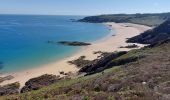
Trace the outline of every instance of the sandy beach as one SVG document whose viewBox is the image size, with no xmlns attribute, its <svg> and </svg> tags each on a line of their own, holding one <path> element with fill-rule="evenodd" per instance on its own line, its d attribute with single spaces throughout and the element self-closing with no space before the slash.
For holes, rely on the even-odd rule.
<svg viewBox="0 0 170 100">
<path fill-rule="evenodd" d="M 59 73 L 60 71 L 64 71 L 66 73 L 71 71 L 72 72 L 76 72 L 79 70 L 76 66 L 68 64 L 67 62 L 70 61 L 74 60 L 80 57 L 81 56 L 86 56 L 86 59 L 91 60 L 96 59 L 98 55 L 96 54 L 94 54 L 94 52 L 99 51 L 105 52 L 122 51 L 126 50 L 127 51 L 131 49 L 121 48 L 118 47 L 122 46 L 126 46 L 129 44 L 125 42 L 127 38 L 129 38 L 137 35 L 151 28 L 147 26 L 134 24 L 128 23 L 118 23 L 120 24 L 114 23 L 103 23 L 106 25 L 112 30 L 113 30 L 109 35 L 100 40 L 98 40 L 92 43 L 92 45 L 84 47 L 83 47 L 75 54 L 69 57 L 56 62 L 45 65 L 32 69 L 24 71 L 13 73 L 5 74 L 14 76 L 14 78 L 8 81 L 4 81 L 4 82 L 0 84 L 1 85 L 7 84 L 15 82 L 20 82 L 22 88 L 23 85 L 24 87 L 25 82 L 32 78 L 37 77 L 44 74 L 49 74 L 60 75 Z M 138 44 L 141 47 L 144 45 Z M 111 36 L 115 33 L 113 32 L 117 33 L 113 36 Z M 2 75 L 0 76 L 1 78 L 2 76 Z M 3 76 L 5 76 L 4 74 Z"/>
</svg>

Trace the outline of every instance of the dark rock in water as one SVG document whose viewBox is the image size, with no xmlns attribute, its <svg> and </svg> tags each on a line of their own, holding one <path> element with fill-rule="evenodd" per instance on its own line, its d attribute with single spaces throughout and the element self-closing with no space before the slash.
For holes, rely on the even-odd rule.
<svg viewBox="0 0 170 100">
<path fill-rule="evenodd" d="M 83 46 L 92 45 L 89 43 L 82 42 L 74 41 L 61 41 L 57 42 L 53 41 L 47 41 L 47 43 L 52 44 L 60 44 L 68 46 Z"/>
<path fill-rule="evenodd" d="M 30 79 L 30 80 L 26 82 L 24 87 L 21 89 L 21 93 L 23 93 L 33 90 L 37 90 L 45 86 L 48 86 L 59 81 L 61 79 L 55 75 L 50 75 L 44 74 L 46 75 L 43 75 L 39 77 Z"/>
<path fill-rule="evenodd" d="M 77 21 L 76 19 L 70 19 L 70 21 L 74 22 L 78 22 Z"/>
<path fill-rule="evenodd" d="M 105 55 L 100 59 L 94 60 L 93 63 L 85 66 L 80 69 L 79 72 L 85 72 L 89 74 L 94 73 L 100 72 L 107 68 L 107 66 L 106 65 L 111 61 L 116 58 L 121 56 L 127 53 L 126 51 L 122 51 L 117 53 L 112 53 Z"/>
<path fill-rule="evenodd" d="M 50 41 L 50 40 L 46 42 L 49 44 L 58 44 L 58 42 L 54 41 Z"/>
<path fill-rule="evenodd" d="M 89 43 L 81 42 L 75 41 L 71 42 L 73 41 L 69 42 L 71 41 L 59 41 L 61 42 L 57 42 L 60 44 L 70 46 L 83 46 L 92 45 Z"/>
<path fill-rule="evenodd" d="M 0 85 L 0 96 L 6 95 L 17 94 L 19 93 L 19 89 L 20 85 L 17 81 L 16 83 L 9 84 L 2 87 Z"/>
<path fill-rule="evenodd" d="M 69 19 L 72 20 L 76 20 L 74 19 Z"/>
<path fill-rule="evenodd" d="M 162 41 L 169 39 L 170 39 L 170 19 L 166 21 L 157 27 L 151 30 L 149 30 L 137 36 L 131 38 L 127 40 L 127 42 L 132 43 L 137 43 L 148 44 L 152 44 Z"/>
</svg>

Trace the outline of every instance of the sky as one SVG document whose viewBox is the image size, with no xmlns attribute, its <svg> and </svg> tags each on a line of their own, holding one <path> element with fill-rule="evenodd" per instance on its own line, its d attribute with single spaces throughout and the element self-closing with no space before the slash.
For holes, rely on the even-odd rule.
<svg viewBox="0 0 170 100">
<path fill-rule="evenodd" d="M 166 12 L 170 12 L 170 0 L 0 0 L 0 14 L 32 14 L 51 15 L 92 15 L 109 14 L 128 13 L 155 13 Z"/>
</svg>

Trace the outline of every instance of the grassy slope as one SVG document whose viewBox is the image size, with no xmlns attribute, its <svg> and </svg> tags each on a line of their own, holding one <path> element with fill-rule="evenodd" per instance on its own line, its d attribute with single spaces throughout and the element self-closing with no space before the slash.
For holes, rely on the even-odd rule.
<svg viewBox="0 0 170 100">
<path fill-rule="evenodd" d="M 151 44 L 163 41 L 164 40 L 166 40 L 170 38 L 170 20 L 168 20 L 166 21 L 160 25 L 151 30 L 149 30 L 141 34 L 131 38 L 127 40 L 127 42 L 138 43 L 147 44 Z"/>
<path fill-rule="evenodd" d="M 135 50 L 131 51 L 127 54 L 122 56 L 117 59 L 123 59 L 129 57 L 135 56 L 144 55 L 145 57 L 133 63 L 121 66 L 117 66 L 110 69 L 105 70 L 104 73 L 100 73 L 89 76 L 79 78 L 71 80 L 65 80 L 39 90 L 26 93 L 18 95 L 8 96 L 1 97 L 2 100 L 8 99 L 31 100 L 43 100 L 41 99 L 50 100 L 54 99 L 61 100 L 69 99 L 73 100 L 77 99 L 78 100 L 107 100 L 105 99 L 112 100 L 147 100 L 160 100 L 167 97 L 170 92 L 169 85 L 170 87 L 170 67 L 169 69 L 170 61 L 170 54 L 170 49 L 170 43 L 166 43 L 157 47 L 151 48 L 147 48 L 139 50 Z"/>
</svg>

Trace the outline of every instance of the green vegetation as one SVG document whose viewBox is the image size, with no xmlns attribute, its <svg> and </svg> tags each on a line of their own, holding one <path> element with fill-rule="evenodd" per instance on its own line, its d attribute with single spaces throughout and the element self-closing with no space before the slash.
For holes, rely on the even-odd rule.
<svg viewBox="0 0 170 100">
<path fill-rule="evenodd" d="M 170 20 L 166 20 L 165 22 L 151 30 L 149 30 L 137 36 L 131 38 L 127 40 L 127 42 L 134 43 L 150 44 L 154 44 L 155 43 L 164 41 L 168 39 L 170 39 Z"/>
<path fill-rule="evenodd" d="M 131 100 L 166 100 L 168 97 L 170 89 L 169 90 L 170 71 L 169 64 L 170 66 L 169 57 L 170 41 L 151 47 L 146 47 L 142 49 L 137 50 L 133 50 L 124 55 L 123 55 L 116 59 L 123 59 L 131 57 L 141 57 L 142 55 L 142 58 L 137 60 L 134 62 L 127 64 L 119 66 L 115 66 L 109 69 L 107 69 L 102 72 L 87 76 L 81 77 L 74 79 L 68 79 L 60 81 L 54 84 L 35 91 L 33 91 L 21 94 L 1 97 L 0 99 L 5 100 L 51 100 L 55 99 L 60 100 L 69 100 L 67 99 L 76 100 Z"/>
<path fill-rule="evenodd" d="M 78 21 L 87 22 L 96 23 L 109 22 L 113 22 L 120 23 L 125 22 L 139 24 L 151 26 L 157 26 L 159 25 L 166 20 L 170 18 L 170 13 L 157 13 L 155 14 L 116 14 L 104 15 L 94 16 L 86 17 L 83 19 L 82 19 Z"/>
</svg>

